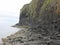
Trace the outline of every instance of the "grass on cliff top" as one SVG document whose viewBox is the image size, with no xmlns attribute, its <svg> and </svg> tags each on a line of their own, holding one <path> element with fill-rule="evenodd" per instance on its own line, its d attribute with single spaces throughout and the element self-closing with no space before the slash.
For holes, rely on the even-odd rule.
<svg viewBox="0 0 60 45">
<path fill-rule="evenodd" d="M 55 0 L 45 0 L 42 7 L 41 6 L 40 14 L 42 14 L 46 8 L 48 4 L 49 4 Z"/>
<path fill-rule="evenodd" d="M 38 0 L 34 1 L 36 0 L 33 0 L 30 4 L 29 6 L 30 10 L 30 16 L 34 18 L 34 20 L 37 14 L 36 10 L 37 6 L 38 2 L 37 4 Z M 40 12 L 39 14 L 41 15 L 43 13 L 47 6 L 48 5 L 55 0 L 45 0 L 41 8 L 40 10 L 39 8 Z"/>
</svg>

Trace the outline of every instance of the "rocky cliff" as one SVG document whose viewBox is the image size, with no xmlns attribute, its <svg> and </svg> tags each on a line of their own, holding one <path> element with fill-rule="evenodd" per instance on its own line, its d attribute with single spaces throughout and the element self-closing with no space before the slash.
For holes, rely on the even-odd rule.
<svg viewBox="0 0 60 45">
<path fill-rule="evenodd" d="M 24 5 L 22 9 L 21 10 L 19 21 L 19 23 L 15 25 L 19 26 L 18 27 L 22 26 L 20 27 L 24 27 L 25 29 L 22 30 L 18 32 L 12 36 L 10 36 L 5 39 L 3 39 L 4 44 L 8 43 L 9 44 L 10 43 L 12 45 L 60 45 L 60 0 L 32 0 L 30 4 L 28 4 Z M 28 27 L 26 28 L 25 27 Z"/>
</svg>

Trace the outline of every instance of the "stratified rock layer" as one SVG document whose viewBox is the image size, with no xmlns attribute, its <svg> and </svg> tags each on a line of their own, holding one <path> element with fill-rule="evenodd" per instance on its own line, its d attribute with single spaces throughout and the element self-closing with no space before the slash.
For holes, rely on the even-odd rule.
<svg viewBox="0 0 60 45">
<path fill-rule="evenodd" d="M 20 31 L 13 35 L 6 38 L 7 39 L 2 39 L 4 43 L 4 44 L 8 45 L 6 44 L 15 45 L 60 45 L 60 0 L 32 0 L 30 4 L 28 4 L 24 5 L 22 9 L 21 10 L 19 21 L 19 22 L 20 23 L 16 24 L 19 28 L 20 26 L 23 27 L 27 27 L 27 28 Z"/>
</svg>

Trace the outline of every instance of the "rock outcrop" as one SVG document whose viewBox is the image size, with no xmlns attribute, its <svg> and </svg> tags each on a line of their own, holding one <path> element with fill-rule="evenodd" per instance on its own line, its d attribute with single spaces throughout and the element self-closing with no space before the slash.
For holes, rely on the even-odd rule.
<svg viewBox="0 0 60 45">
<path fill-rule="evenodd" d="M 60 45 L 60 0 L 32 0 L 30 4 L 28 4 L 24 5 L 22 9 L 21 10 L 19 21 L 19 22 L 20 23 L 16 24 L 19 28 L 20 26 L 23 27 L 27 27 L 27 28 L 22 30 L 18 32 L 12 36 L 7 37 L 6 39 L 2 39 L 4 43 L 5 44 L 10 43 L 12 45 Z"/>
</svg>

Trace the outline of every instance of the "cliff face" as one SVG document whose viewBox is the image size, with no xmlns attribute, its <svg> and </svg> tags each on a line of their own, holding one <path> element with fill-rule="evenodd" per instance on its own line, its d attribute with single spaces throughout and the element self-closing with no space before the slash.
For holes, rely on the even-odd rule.
<svg viewBox="0 0 60 45">
<path fill-rule="evenodd" d="M 22 45 L 60 45 L 60 0 L 32 0 L 30 4 L 28 4 L 24 5 L 22 9 L 21 10 L 19 21 L 19 23 L 17 25 L 24 27 L 23 26 L 31 27 L 26 29 L 28 30 L 24 29 L 18 32 L 14 35 L 12 36 L 10 36 L 6 39 L 9 40 L 4 42 L 14 42 L 13 43 L 13 45 L 15 44 L 18 45 L 15 43 L 18 43 Z M 4 41 L 4 39 L 2 40 Z M 22 31 L 22 32 L 21 33 L 21 31 Z M 21 34 L 22 34 L 22 35 L 21 36 Z"/>
<path fill-rule="evenodd" d="M 37 1 L 33 0 L 31 0 L 33 1 L 29 4 L 24 5 L 24 6 L 21 10 L 19 22 L 19 25 L 24 25 L 28 26 L 26 25 L 31 26 L 35 25 L 35 23 L 44 21 L 44 20 L 52 22 L 49 20 L 53 20 L 58 19 L 59 14 L 60 10 L 59 9 L 60 5 L 59 4 L 59 0 L 58 1 L 56 0 L 35 0 Z"/>
<path fill-rule="evenodd" d="M 60 13 L 60 2 L 59 4 L 60 1 L 58 0 L 32 0 L 30 4 L 28 4 L 24 5 L 24 6 L 21 10 L 20 16 L 19 23 L 18 25 L 23 26 L 29 26 L 33 28 L 37 28 L 38 31 L 38 28 L 36 27 L 38 27 L 45 30 L 53 31 L 53 33 L 55 29 L 55 31 L 60 30 L 59 27 Z"/>
<path fill-rule="evenodd" d="M 34 22 L 38 17 L 40 8 L 44 1 L 45 0 L 35 0 L 37 1 L 32 0 L 32 2 L 31 3 L 24 6 L 21 10 L 19 23 L 21 25 L 27 25 L 32 26 L 30 25 L 34 24 Z M 42 4 L 39 3 L 40 1 L 41 3 Z M 36 18 L 36 16 L 37 16 L 37 17 Z"/>
</svg>

